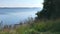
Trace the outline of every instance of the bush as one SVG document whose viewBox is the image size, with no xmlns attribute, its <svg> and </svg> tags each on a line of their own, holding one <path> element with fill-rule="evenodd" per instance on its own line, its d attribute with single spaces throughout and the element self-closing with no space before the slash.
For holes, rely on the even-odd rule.
<svg viewBox="0 0 60 34">
<path fill-rule="evenodd" d="M 49 31 L 54 32 L 59 32 L 60 30 L 60 21 L 59 20 L 53 21 L 50 20 L 45 22 L 44 21 L 35 23 L 34 22 L 33 26 L 30 27 L 34 28 L 36 31 L 43 32 Z"/>
</svg>

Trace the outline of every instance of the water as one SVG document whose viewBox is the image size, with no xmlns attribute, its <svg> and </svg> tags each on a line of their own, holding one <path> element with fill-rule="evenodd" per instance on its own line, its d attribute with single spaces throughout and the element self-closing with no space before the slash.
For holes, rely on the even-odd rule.
<svg viewBox="0 0 60 34">
<path fill-rule="evenodd" d="M 0 21 L 2 21 L 4 25 L 5 24 L 10 24 L 8 25 L 12 24 L 16 24 L 20 22 L 21 21 L 23 21 L 29 17 L 33 17 L 34 18 L 36 16 L 35 13 L 38 13 L 36 12 L 41 10 L 41 8 L 0 8 Z"/>
</svg>

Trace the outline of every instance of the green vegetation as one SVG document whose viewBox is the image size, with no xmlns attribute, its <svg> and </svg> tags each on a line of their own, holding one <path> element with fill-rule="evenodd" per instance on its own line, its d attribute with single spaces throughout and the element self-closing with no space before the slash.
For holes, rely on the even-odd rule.
<svg viewBox="0 0 60 34">
<path fill-rule="evenodd" d="M 0 34 L 60 34 L 60 0 L 44 0 L 44 2 L 43 5 L 44 5 L 43 10 L 37 13 L 36 15 L 37 15 L 36 19 L 34 20 L 31 18 L 31 19 L 26 20 L 24 23 L 20 23 L 18 28 L 18 26 L 15 26 L 15 28 L 14 29 L 10 29 L 12 27 L 10 26 L 10 28 L 8 28 L 8 25 L 6 26 L 7 27 L 0 31 Z M 17 27 L 17 28 L 16 28 Z"/>
<path fill-rule="evenodd" d="M 60 0 L 44 0 L 43 6 L 44 4 L 43 8 L 44 9 L 36 14 L 38 17 L 36 18 L 41 19 L 49 19 L 47 20 L 54 19 L 52 20 L 59 19 L 60 17 Z"/>
<path fill-rule="evenodd" d="M 36 21 L 38 22 L 33 21 L 33 23 L 27 24 L 28 23 L 20 25 L 19 27 L 15 28 L 12 30 L 13 29 L 9 30 L 8 28 L 4 30 L 0 31 L 0 34 L 60 34 L 60 20 L 53 20 L 55 21 L 51 20 L 45 20 L 47 21 L 41 20 L 43 21 Z M 7 29 L 8 29 L 8 30 L 7 31 Z"/>
</svg>

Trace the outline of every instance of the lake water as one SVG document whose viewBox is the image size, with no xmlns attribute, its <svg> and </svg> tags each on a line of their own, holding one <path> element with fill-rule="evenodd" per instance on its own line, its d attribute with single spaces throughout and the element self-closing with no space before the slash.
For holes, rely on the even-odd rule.
<svg viewBox="0 0 60 34">
<path fill-rule="evenodd" d="M 41 10 L 41 8 L 0 8 L 0 22 L 1 20 L 3 24 L 10 24 L 8 25 L 12 24 L 16 24 L 20 22 L 21 21 L 23 21 L 29 17 L 33 17 L 33 19 L 36 15 L 34 14 Z"/>
</svg>

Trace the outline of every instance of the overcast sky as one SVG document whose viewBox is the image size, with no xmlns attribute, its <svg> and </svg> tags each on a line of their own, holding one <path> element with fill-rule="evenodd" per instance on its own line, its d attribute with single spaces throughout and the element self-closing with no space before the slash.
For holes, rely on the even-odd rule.
<svg viewBox="0 0 60 34">
<path fill-rule="evenodd" d="M 0 7 L 42 7 L 43 0 L 0 0 Z"/>
</svg>

